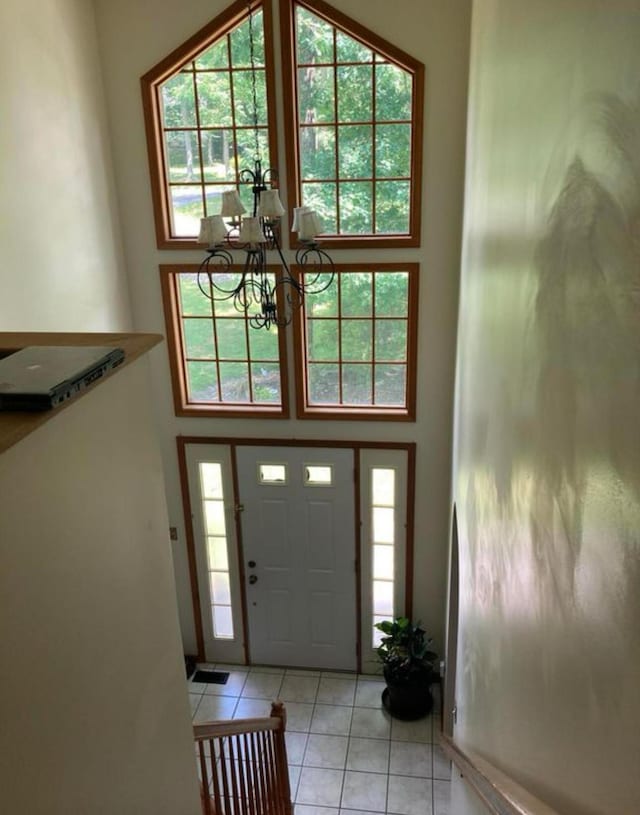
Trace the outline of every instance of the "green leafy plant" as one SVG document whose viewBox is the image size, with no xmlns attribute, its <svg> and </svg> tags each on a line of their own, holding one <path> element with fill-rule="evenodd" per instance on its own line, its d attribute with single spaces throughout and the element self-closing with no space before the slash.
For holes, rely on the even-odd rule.
<svg viewBox="0 0 640 815">
<path fill-rule="evenodd" d="M 419 679 L 430 678 L 433 671 L 433 664 L 438 655 L 429 649 L 432 641 L 426 634 L 425 630 L 421 628 L 420 623 L 414 624 L 406 617 L 398 617 L 392 621 L 388 620 L 377 623 L 375 627 L 384 634 L 380 645 L 377 649 L 377 653 L 384 666 L 385 680 L 403 683 Z"/>
</svg>

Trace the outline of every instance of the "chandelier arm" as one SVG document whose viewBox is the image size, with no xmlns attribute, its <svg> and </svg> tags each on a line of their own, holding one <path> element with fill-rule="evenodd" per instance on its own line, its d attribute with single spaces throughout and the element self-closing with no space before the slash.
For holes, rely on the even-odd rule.
<svg viewBox="0 0 640 815">
<path fill-rule="evenodd" d="M 277 253 L 285 273 L 282 277 L 284 277 L 296 287 L 298 286 L 291 273 L 287 262 L 283 254 L 276 232 L 272 230 L 270 230 L 272 237 L 272 245 Z"/>
<path fill-rule="evenodd" d="M 228 274 L 233 263 L 233 257 L 228 251 L 219 247 L 212 248 L 207 249 L 207 255 L 199 266 L 197 274 L 197 284 L 202 294 L 210 300 L 215 301 L 223 301 L 234 297 L 237 287 L 227 290 L 214 281 L 214 276 Z M 203 277 L 206 277 L 208 288 L 204 288 Z M 213 294 L 213 290 L 222 296 L 217 297 Z M 216 258 L 218 262 L 213 262 Z"/>
<path fill-rule="evenodd" d="M 255 171 L 248 168 L 243 168 L 239 174 L 240 183 L 256 185 L 256 176 Z"/>
<path fill-rule="evenodd" d="M 304 294 L 318 294 L 326 290 L 332 283 L 335 276 L 335 265 L 332 259 L 327 252 L 319 248 L 317 242 L 313 244 L 299 248 L 296 253 L 296 264 L 302 267 L 305 279 L 304 283 L 299 285 Z M 311 265 L 320 267 L 314 274 L 306 271 L 306 267 Z M 321 285 L 317 285 L 320 278 L 326 278 Z"/>
<path fill-rule="evenodd" d="M 268 168 L 263 171 L 262 176 L 263 183 L 273 186 L 273 184 L 277 182 L 279 177 L 278 172 L 275 168 Z"/>
</svg>

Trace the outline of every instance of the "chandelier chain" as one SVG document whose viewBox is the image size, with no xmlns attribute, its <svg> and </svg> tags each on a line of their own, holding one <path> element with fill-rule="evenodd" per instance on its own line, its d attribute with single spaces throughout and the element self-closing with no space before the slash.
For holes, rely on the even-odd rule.
<svg viewBox="0 0 640 815">
<path fill-rule="evenodd" d="M 255 33 L 253 9 L 260 7 L 256 0 L 247 0 L 255 156 L 253 168 L 244 168 L 239 173 L 239 184 L 250 184 L 253 201 L 252 216 L 239 218 L 246 210 L 240 199 L 239 190 L 223 192 L 222 214 L 201 219 L 201 235 L 199 240 L 208 244 L 207 253 L 198 270 L 197 281 L 202 295 L 213 301 L 230 301 L 239 313 L 244 313 L 251 328 L 269 330 L 272 326 L 283 327 L 291 322 L 294 311 L 302 306 L 305 296 L 318 294 L 330 287 L 335 275 L 335 268 L 331 257 L 319 247 L 316 236 L 320 230 L 318 214 L 309 207 L 300 207 L 301 218 L 312 220 L 303 236 L 303 227 L 294 223 L 293 230 L 299 232 L 300 248 L 296 250 L 295 261 L 300 272 L 292 274 L 280 244 L 280 217 L 285 213 L 277 193 L 278 172 L 275 168 L 263 168 L 260 147 Z M 242 269 L 234 268 L 233 249 L 241 249 L 246 253 Z M 280 268 L 271 272 L 268 268 L 268 250 L 277 252 Z M 223 218 L 231 218 L 231 227 L 228 231 Z M 229 203 L 224 200 L 228 195 Z"/>
<path fill-rule="evenodd" d="M 254 141 L 255 151 L 255 160 L 260 161 L 261 157 L 258 128 L 258 109 L 255 56 L 255 46 L 252 5 L 251 0 L 248 0 L 247 6 L 248 10 L 250 59 L 251 71 L 253 118 Z"/>
</svg>

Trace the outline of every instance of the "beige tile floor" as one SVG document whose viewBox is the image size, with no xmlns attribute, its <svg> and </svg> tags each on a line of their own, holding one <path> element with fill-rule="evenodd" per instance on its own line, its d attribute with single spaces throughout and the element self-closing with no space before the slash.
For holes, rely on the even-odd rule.
<svg viewBox="0 0 640 815">
<path fill-rule="evenodd" d="M 217 719 L 268 716 L 272 699 L 282 699 L 287 711 L 287 747 L 292 796 L 296 815 L 363 815 L 385 813 L 396 815 L 449 815 L 451 766 L 437 743 L 439 717 L 433 715 L 415 722 L 402 722 L 391 718 L 380 705 L 384 682 L 371 676 L 270 668 L 215 665 L 216 669 L 230 672 L 226 685 L 188 683 L 194 724 Z"/>
</svg>

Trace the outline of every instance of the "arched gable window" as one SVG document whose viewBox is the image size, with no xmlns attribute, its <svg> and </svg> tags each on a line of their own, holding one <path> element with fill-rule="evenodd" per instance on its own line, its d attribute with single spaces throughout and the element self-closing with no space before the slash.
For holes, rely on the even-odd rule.
<svg viewBox="0 0 640 815">
<path fill-rule="evenodd" d="M 287 150 L 288 206 L 312 205 L 324 218 L 321 242 L 338 247 L 412 248 L 420 245 L 421 158 L 424 66 L 321 0 L 280 0 L 282 66 Z M 197 241 L 200 217 L 220 213 L 222 192 L 237 188 L 248 210 L 251 205 L 251 185 L 239 182 L 241 169 L 251 166 L 258 151 L 274 169 L 277 163 L 271 0 L 238 0 L 141 78 L 142 85 L 158 248 L 162 249 L 203 248 Z M 415 421 L 419 264 L 402 261 L 389 252 L 354 263 L 337 263 L 334 283 L 321 295 L 311 296 L 294 316 L 295 388 L 298 418 Z M 161 266 L 161 276 L 176 415 L 288 418 L 289 390 L 284 331 L 257 331 L 227 301 L 213 302 L 198 284 L 198 264 Z M 252 115 L 254 90 L 249 46 L 253 30 L 257 128 Z M 304 275 L 304 269 L 291 267 L 294 274 Z"/>
<path fill-rule="evenodd" d="M 310 205 L 320 212 L 330 242 L 337 246 L 419 246 L 420 236 L 422 125 L 425 66 L 321 0 L 281 0 L 282 45 L 285 52 L 283 71 L 285 78 L 285 109 L 292 119 L 286 131 L 289 162 L 289 198 L 291 205 Z"/>
<path fill-rule="evenodd" d="M 221 192 L 239 187 L 247 206 L 252 193 L 247 185 L 238 185 L 238 175 L 243 166 L 251 166 L 256 153 L 252 98 L 253 91 L 249 45 L 249 13 L 247 1 L 243 0 L 232 5 L 141 78 L 158 247 L 166 249 L 192 245 L 195 249 L 201 217 L 220 213 Z M 256 96 L 258 108 L 258 138 L 262 155 L 269 156 L 271 166 L 276 166 L 277 149 L 275 131 L 273 63 L 273 44 L 270 0 L 255 0 L 251 3 L 256 65 Z"/>
</svg>

